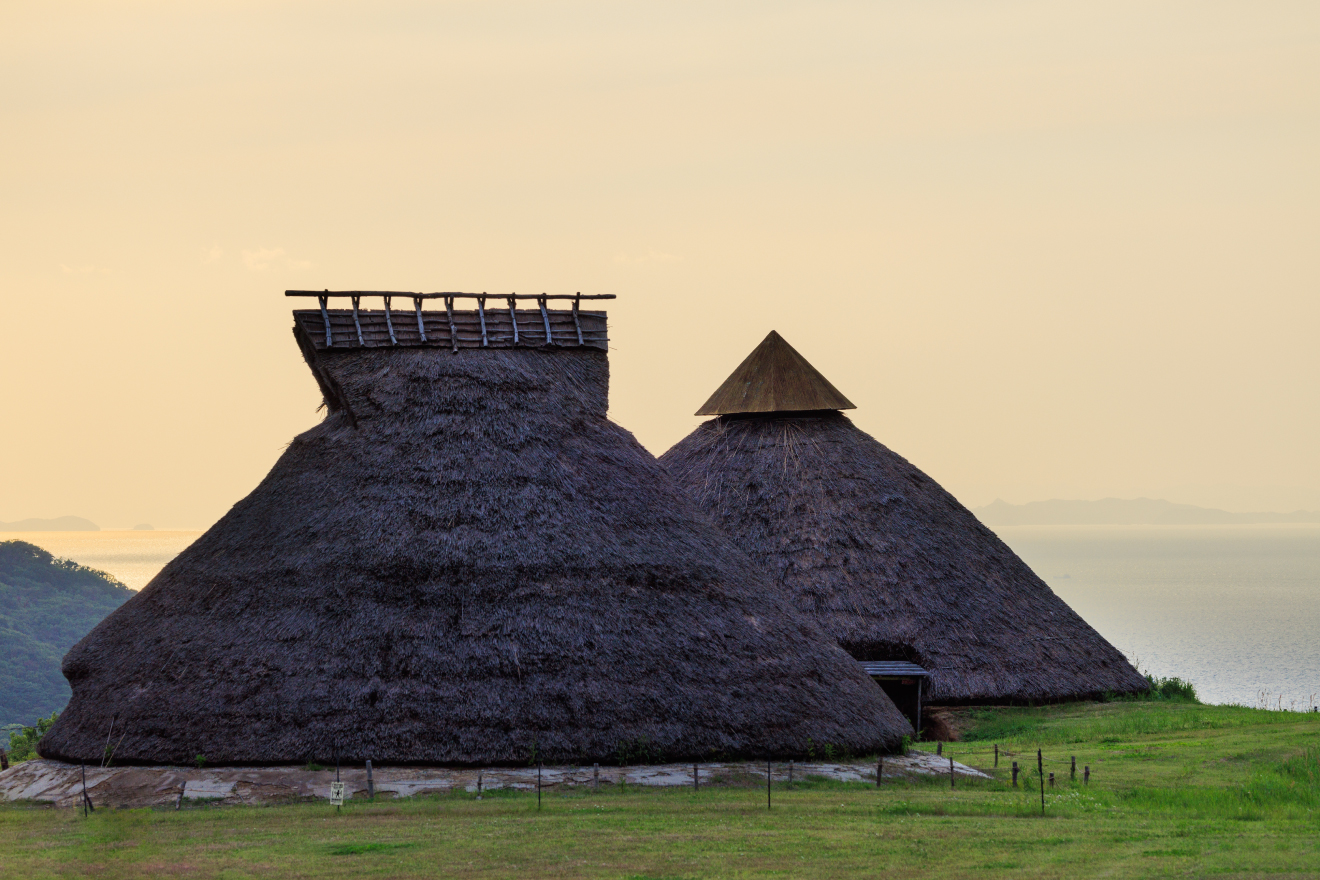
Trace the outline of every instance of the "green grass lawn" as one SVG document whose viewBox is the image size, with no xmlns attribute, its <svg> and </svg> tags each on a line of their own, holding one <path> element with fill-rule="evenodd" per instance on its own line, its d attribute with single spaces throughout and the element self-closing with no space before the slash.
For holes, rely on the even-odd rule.
<svg viewBox="0 0 1320 880">
<path fill-rule="evenodd" d="M 947 778 L 886 783 L 885 787 L 819 781 L 775 786 L 773 810 L 766 809 L 764 788 L 576 790 L 546 796 L 538 813 L 535 795 L 494 793 L 481 800 L 460 794 L 334 808 L 322 803 L 266 807 L 191 807 L 180 811 L 99 809 L 87 820 L 74 811 L 16 805 L 0 806 L 0 876 L 30 878 L 58 876 L 321 877 L 970 877 L 1320 876 L 1320 716 L 1171 703 L 1092 703 L 1031 709 L 972 710 L 964 714 L 964 739 L 944 749 L 959 761 L 990 770 L 994 743 L 1002 748 L 994 781 L 965 782 L 951 792 Z M 1059 783 L 1047 792 L 1044 819 L 1034 766 L 1038 746 Z M 1007 783 L 1012 760 L 1032 769 L 1019 790 Z M 1078 782 L 1068 780 L 1070 755 L 1078 757 Z M 1089 787 L 1079 782 L 1084 764 L 1093 770 Z"/>
</svg>

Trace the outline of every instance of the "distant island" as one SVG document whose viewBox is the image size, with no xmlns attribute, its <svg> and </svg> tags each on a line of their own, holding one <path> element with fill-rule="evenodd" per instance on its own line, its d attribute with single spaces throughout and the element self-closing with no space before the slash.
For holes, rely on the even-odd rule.
<svg viewBox="0 0 1320 880">
<path fill-rule="evenodd" d="M 1096 501 L 1051 500 L 1015 505 L 999 500 L 972 511 L 988 526 L 1042 525 L 1211 525 L 1320 523 L 1320 511 L 1298 511 L 1291 513 L 1274 513 L 1266 512 L 1238 513 L 1148 498 L 1128 499 L 1107 498 Z"/>
<path fill-rule="evenodd" d="M 53 556 L 48 552 L 24 541 L 0 541 L 0 724 L 32 725 L 37 718 L 62 710 L 72 694 L 60 668 L 64 654 L 104 618 L 133 595 L 132 591 L 108 574 Z"/>
<path fill-rule="evenodd" d="M 100 531 L 99 526 L 84 518 L 73 516 L 64 516 L 52 519 L 43 519 L 31 518 L 13 522 L 0 522 L 0 532 L 70 531 Z"/>
</svg>

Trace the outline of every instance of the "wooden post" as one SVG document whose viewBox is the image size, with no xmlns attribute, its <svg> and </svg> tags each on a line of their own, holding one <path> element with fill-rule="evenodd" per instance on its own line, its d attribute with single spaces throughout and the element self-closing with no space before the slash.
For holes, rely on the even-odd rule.
<svg viewBox="0 0 1320 880">
<path fill-rule="evenodd" d="M 877 770 L 877 775 L 876 784 L 877 788 L 880 788 L 882 784 L 883 770 L 883 756 L 878 757 Z"/>
<path fill-rule="evenodd" d="M 537 798 L 538 812 L 541 808 L 542 773 L 542 765 L 540 761 L 538 761 L 537 772 Z"/>
<path fill-rule="evenodd" d="M 942 741 L 937 742 L 937 753 L 936 751 L 937 756 L 942 756 Z"/>
<path fill-rule="evenodd" d="M 1071 755 L 1070 762 L 1070 780 L 1075 782 L 1076 776 L 1076 757 Z"/>
<path fill-rule="evenodd" d="M 924 684 L 925 679 L 922 677 L 917 678 L 917 706 L 915 732 L 918 739 L 921 735 L 922 703 Z"/>
<path fill-rule="evenodd" d="M 333 745 L 336 768 L 336 782 L 340 782 L 340 764 L 338 747 L 336 738 Z M 341 810 L 341 805 L 336 805 L 336 811 L 338 814 Z M 355 317 L 356 315 L 356 302 L 355 304 Z M 360 337 L 360 329 L 359 331 L 359 339 Z"/>
<path fill-rule="evenodd" d="M 1018 781 L 1019 769 L 1018 762 L 1014 761 L 1012 764 L 1012 787 L 1018 787 Z"/>
<path fill-rule="evenodd" d="M 372 762 L 368 759 L 365 764 L 366 768 L 367 786 L 369 799 L 374 801 L 374 784 L 372 768 Z"/>
<path fill-rule="evenodd" d="M 999 755 L 999 746 L 995 743 L 994 750 L 994 766 L 996 769 L 998 765 Z"/>
<path fill-rule="evenodd" d="M 693 765 L 693 777 L 694 791 L 699 790 L 699 779 L 698 766 L 695 762 Z"/>
<path fill-rule="evenodd" d="M 767 761 L 766 770 L 767 794 L 767 809 L 771 809 L 771 765 L 770 761 Z"/>
<path fill-rule="evenodd" d="M 1038 749 L 1038 772 L 1040 776 L 1041 808 L 1043 817 L 1045 814 L 1045 783 L 1043 767 L 1043 757 L 1042 750 Z"/>
<path fill-rule="evenodd" d="M 593 789 L 598 791 L 599 785 L 599 763 L 593 763 Z"/>
<path fill-rule="evenodd" d="M 327 310 L 327 299 L 324 295 L 318 297 L 325 334 L 325 343 L 327 347 L 331 347 L 333 343 L 332 333 Z"/>
<path fill-rule="evenodd" d="M 428 341 L 426 335 L 424 321 L 422 313 L 422 299 L 419 297 L 414 297 L 414 302 L 417 325 L 420 340 L 424 345 Z M 327 325 L 327 345 L 329 345 L 329 330 Z"/>
<path fill-rule="evenodd" d="M 1089 785 L 1090 769 L 1088 764 L 1084 769 L 1083 780 L 1085 785 Z"/>
<path fill-rule="evenodd" d="M 954 760 L 950 755 L 949 760 L 949 765 L 950 779 L 951 791 L 955 786 L 955 781 Z"/>
<path fill-rule="evenodd" d="M 392 345 L 398 345 L 396 334 L 392 325 L 391 310 L 391 297 L 383 296 L 384 304 L 384 309 L 389 337 Z"/>
<path fill-rule="evenodd" d="M 94 813 L 94 807 L 91 802 L 86 790 L 85 767 L 85 763 L 81 764 L 82 784 L 82 798 L 84 802 L 84 812 L 85 818 L 89 811 Z"/>
<path fill-rule="evenodd" d="M 538 298 L 538 304 L 543 321 L 546 338 L 546 344 L 549 345 L 553 343 L 552 332 L 547 312 L 545 295 L 544 294 Z"/>
<path fill-rule="evenodd" d="M 351 299 L 353 317 L 358 343 L 361 347 L 365 345 L 359 318 L 359 306 L 360 296 L 352 296 Z"/>
<path fill-rule="evenodd" d="M 477 799 L 481 799 L 483 794 L 483 771 L 479 769 L 477 780 Z"/>
</svg>

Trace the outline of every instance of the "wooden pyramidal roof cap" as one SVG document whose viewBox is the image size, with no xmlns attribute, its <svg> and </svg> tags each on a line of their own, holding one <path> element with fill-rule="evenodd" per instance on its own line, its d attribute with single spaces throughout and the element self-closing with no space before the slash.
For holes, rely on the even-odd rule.
<svg viewBox="0 0 1320 880">
<path fill-rule="evenodd" d="M 854 409 L 854 405 L 845 397 L 817 370 L 776 332 L 771 331 L 765 339 L 734 371 L 695 415 L 713 415 Z"/>
</svg>

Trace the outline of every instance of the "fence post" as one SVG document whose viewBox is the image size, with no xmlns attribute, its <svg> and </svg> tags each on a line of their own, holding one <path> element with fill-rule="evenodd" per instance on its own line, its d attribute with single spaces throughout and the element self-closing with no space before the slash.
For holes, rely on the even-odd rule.
<svg viewBox="0 0 1320 880">
<path fill-rule="evenodd" d="M 1012 787 L 1018 787 L 1019 766 L 1017 761 L 1012 762 Z"/>
<path fill-rule="evenodd" d="M 771 809 L 771 764 L 769 760 L 767 760 L 766 771 L 767 797 L 767 809 Z"/>
<path fill-rule="evenodd" d="M 599 786 L 599 763 L 593 763 L 593 790 L 598 790 Z"/>
<path fill-rule="evenodd" d="M 1038 749 L 1038 772 L 1040 776 L 1041 808 L 1043 817 L 1045 814 L 1045 783 L 1043 767 L 1043 754 L 1041 749 Z"/>
<path fill-rule="evenodd" d="M 937 741 L 937 747 L 936 756 L 942 756 L 942 741 Z"/>
<path fill-rule="evenodd" d="M 370 759 L 365 761 L 366 771 L 368 795 L 370 800 L 374 800 L 374 785 L 372 763 Z"/>
<path fill-rule="evenodd" d="M 1089 785 L 1090 769 L 1088 764 L 1084 769 L 1084 773 L 1083 780 L 1085 784 Z"/>
<path fill-rule="evenodd" d="M 693 777 L 694 791 L 699 791 L 699 777 L 698 764 L 694 762 L 693 767 Z"/>
<path fill-rule="evenodd" d="M 538 760 L 537 769 L 537 804 L 538 812 L 541 808 L 542 773 L 542 763 Z"/>
<path fill-rule="evenodd" d="M 950 755 L 949 760 L 950 786 L 952 790 L 955 786 L 954 759 Z"/>
<path fill-rule="evenodd" d="M 1049 774 L 1049 783 L 1050 787 L 1055 787 L 1055 775 L 1052 771 Z"/>
<path fill-rule="evenodd" d="M 81 763 L 82 789 L 82 796 L 84 812 L 84 818 L 88 815 L 89 810 L 94 811 L 86 790 L 85 763 Z"/>
<path fill-rule="evenodd" d="M 998 744 L 994 744 L 994 766 L 996 769 L 998 765 L 999 755 L 999 748 Z"/>
<path fill-rule="evenodd" d="M 883 770 L 883 756 L 878 756 L 877 770 L 876 787 L 880 788 L 882 784 Z"/>
<path fill-rule="evenodd" d="M 1070 780 L 1075 782 L 1076 776 L 1076 757 L 1071 755 L 1070 764 Z"/>
</svg>

